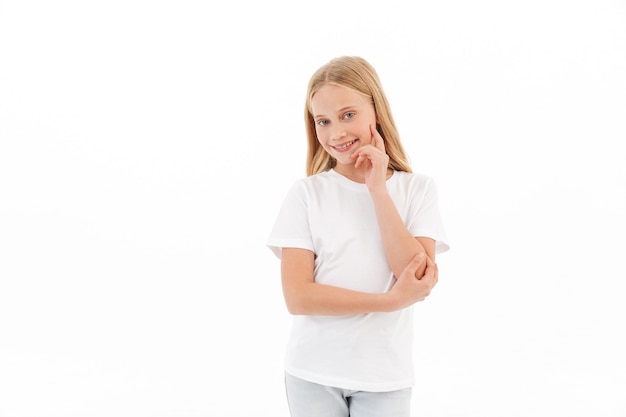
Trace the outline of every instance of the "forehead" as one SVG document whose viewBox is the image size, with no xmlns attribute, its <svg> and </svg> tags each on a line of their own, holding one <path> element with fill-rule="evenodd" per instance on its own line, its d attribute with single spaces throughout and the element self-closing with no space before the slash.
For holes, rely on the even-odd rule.
<svg viewBox="0 0 626 417">
<path fill-rule="evenodd" d="M 354 90 L 346 87 L 334 84 L 325 84 L 311 97 L 311 104 L 314 114 L 321 112 L 325 112 L 342 109 L 345 107 L 354 106 L 361 106 L 371 104 L 371 100 L 369 97 Z"/>
</svg>

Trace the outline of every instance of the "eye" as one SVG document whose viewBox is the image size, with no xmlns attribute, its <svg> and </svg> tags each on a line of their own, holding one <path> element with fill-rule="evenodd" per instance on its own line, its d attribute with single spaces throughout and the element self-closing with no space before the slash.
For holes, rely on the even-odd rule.
<svg viewBox="0 0 626 417">
<path fill-rule="evenodd" d="M 321 119 L 316 122 L 316 124 L 319 126 L 324 126 L 328 124 L 328 120 L 324 119 Z"/>
<path fill-rule="evenodd" d="M 353 112 L 348 112 L 344 114 L 344 119 L 350 119 L 355 116 L 355 113 Z"/>
</svg>

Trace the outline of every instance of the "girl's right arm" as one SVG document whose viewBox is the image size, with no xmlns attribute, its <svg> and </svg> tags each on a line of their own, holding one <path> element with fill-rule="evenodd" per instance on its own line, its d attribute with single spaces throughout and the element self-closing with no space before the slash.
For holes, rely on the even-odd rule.
<svg viewBox="0 0 626 417">
<path fill-rule="evenodd" d="M 295 315 L 329 315 L 333 316 L 348 315 L 376 312 L 388 312 L 401 309 L 425 298 L 437 282 L 437 266 L 426 256 L 416 256 L 406 267 L 390 291 L 386 293 L 367 293 L 316 283 L 314 279 L 314 254 L 310 250 L 295 248 L 283 248 L 281 258 L 281 271 L 283 292 L 288 311 Z M 415 278 L 415 272 L 424 261 L 428 264 L 424 277 L 419 280 Z"/>
</svg>

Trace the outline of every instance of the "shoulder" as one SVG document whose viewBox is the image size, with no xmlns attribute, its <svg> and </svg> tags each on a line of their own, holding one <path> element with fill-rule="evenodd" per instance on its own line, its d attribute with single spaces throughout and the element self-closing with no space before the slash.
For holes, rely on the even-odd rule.
<svg viewBox="0 0 626 417">
<path fill-rule="evenodd" d="M 304 189 L 313 187 L 325 184 L 332 180 L 331 171 L 326 171 L 320 173 L 305 177 L 300 178 L 294 181 L 291 186 L 291 189 Z"/>
<path fill-rule="evenodd" d="M 324 189 L 331 188 L 339 186 L 346 181 L 345 178 L 340 175 L 333 170 L 329 170 L 299 179 L 295 182 L 292 188 L 317 189 Z"/>
<path fill-rule="evenodd" d="M 308 197 L 317 195 L 328 191 L 329 185 L 333 183 L 333 176 L 330 171 L 320 173 L 298 179 L 293 182 L 288 191 L 288 196 L 297 197 L 303 199 L 307 199 Z"/>
</svg>

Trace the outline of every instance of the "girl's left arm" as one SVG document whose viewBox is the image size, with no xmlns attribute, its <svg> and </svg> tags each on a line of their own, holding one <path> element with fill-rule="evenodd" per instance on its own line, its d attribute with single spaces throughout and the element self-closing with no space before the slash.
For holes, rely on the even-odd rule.
<svg viewBox="0 0 626 417">
<path fill-rule="evenodd" d="M 372 136 L 370 144 L 363 147 L 353 154 L 356 169 L 366 163 L 366 174 L 365 181 L 373 201 L 387 259 L 395 276 L 398 277 L 409 263 L 418 253 L 423 252 L 434 262 L 435 258 L 435 242 L 432 238 L 420 237 L 414 237 L 408 230 L 399 214 L 395 205 L 388 192 L 386 185 L 389 158 L 385 150 L 384 140 L 372 124 L 370 131 Z M 422 277 L 427 263 L 423 263 L 415 274 L 418 279 Z"/>
<path fill-rule="evenodd" d="M 396 278 L 403 271 L 406 266 L 418 253 L 423 252 L 434 262 L 435 260 L 435 240 L 425 237 L 413 237 L 406 227 L 400 216 L 394 203 L 387 192 L 386 187 L 371 193 L 375 208 L 377 219 L 381 234 L 387 260 Z M 426 267 L 426 262 L 420 266 L 416 272 L 416 276 L 418 279 L 422 277 Z"/>
</svg>

